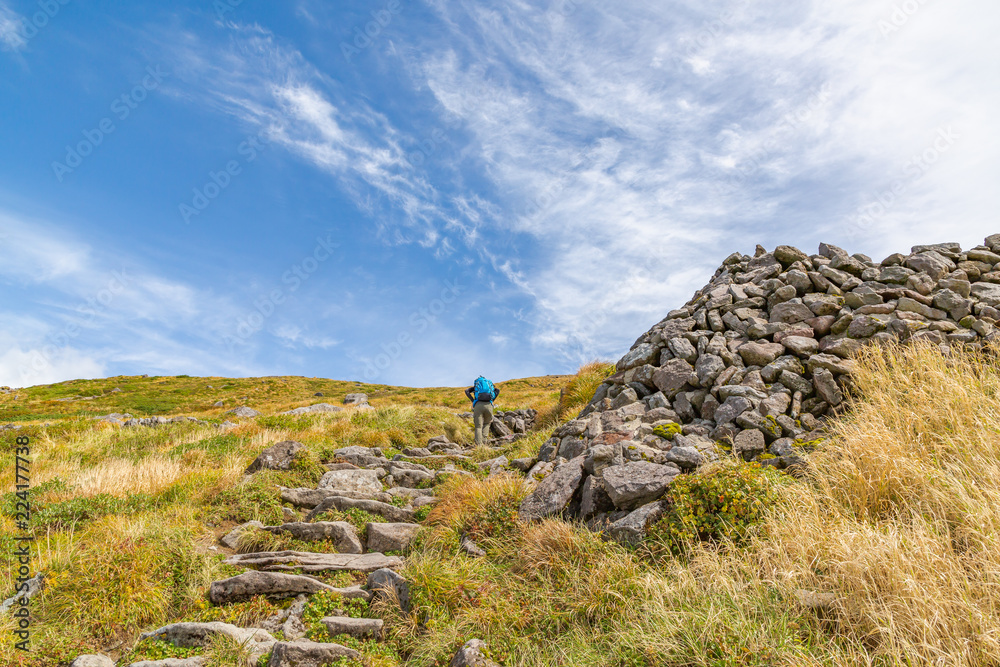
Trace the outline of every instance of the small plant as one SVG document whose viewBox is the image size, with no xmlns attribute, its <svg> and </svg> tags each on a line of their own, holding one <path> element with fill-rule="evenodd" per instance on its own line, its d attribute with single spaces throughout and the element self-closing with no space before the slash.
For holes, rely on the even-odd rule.
<svg viewBox="0 0 1000 667">
<path fill-rule="evenodd" d="M 705 474 L 680 476 L 670 485 L 666 497 L 669 503 L 663 518 L 648 529 L 647 544 L 654 555 L 666 552 L 681 554 L 687 551 L 693 542 L 728 540 L 739 543 L 761 522 L 768 510 L 780 501 L 779 488 L 784 479 L 780 474 L 754 463 L 729 466 Z"/>
<path fill-rule="evenodd" d="M 671 423 L 655 427 L 653 430 L 653 434 L 668 440 L 673 440 L 674 437 L 682 433 L 682 428 L 680 424 L 671 422 Z"/>
</svg>

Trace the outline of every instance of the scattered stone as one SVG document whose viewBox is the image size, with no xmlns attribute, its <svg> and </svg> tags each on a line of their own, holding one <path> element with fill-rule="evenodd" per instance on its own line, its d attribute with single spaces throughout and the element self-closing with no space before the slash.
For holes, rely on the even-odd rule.
<svg viewBox="0 0 1000 667">
<path fill-rule="evenodd" d="M 377 638 L 380 636 L 384 624 L 382 620 L 369 618 L 358 618 L 337 616 L 335 617 L 326 617 L 320 620 L 326 627 L 330 635 L 335 637 L 338 635 L 344 634 L 359 638 L 364 638 L 368 637 Z"/>
<path fill-rule="evenodd" d="M 226 412 L 226 414 L 232 414 L 237 417 L 249 418 L 256 417 L 261 415 L 261 413 L 251 408 L 245 406 L 241 406 Z"/>
<path fill-rule="evenodd" d="M 376 471 L 365 469 L 355 469 L 353 470 L 332 470 L 325 473 L 318 484 L 318 489 L 323 489 L 337 491 L 345 491 L 361 495 L 365 493 L 369 496 L 383 492 L 383 487 Z"/>
<path fill-rule="evenodd" d="M 361 654 L 357 651 L 335 643 L 319 643 L 304 639 L 299 639 L 289 642 L 276 642 L 268 663 L 266 667 L 323 667 L 327 665 L 334 664 L 341 658 L 354 659 L 361 659 Z"/>
<path fill-rule="evenodd" d="M 263 469 L 280 470 L 289 470 L 296 458 L 300 457 L 300 452 L 304 452 L 305 446 L 295 441 L 287 440 L 275 444 L 265 449 L 246 470 L 244 474 L 251 474 Z"/>
<path fill-rule="evenodd" d="M 371 552 L 403 551 L 409 546 L 421 528 L 420 524 L 404 523 L 368 523 L 366 527 L 367 541 L 367 549 Z"/>
<path fill-rule="evenodd" d="M 344 404 L 349 405 L 359 405 L 368 404 L 368 398 L 367 394 L 361 393 L 350 393 L 345 396 L 344 400 Z"/>
<path fill-rule="evenodd" d="M 396 602 L 404 613 L 408 613 L 410 609 L 410 594 L 408 582 L 402 576 L 389 568 L 374 570 L 367 577 L 367 587 L 372 596 L 372 601 L 387 600 Z"/>
<path fill-rule="evenodd" d="M 482 652 L 486 649 L 486 644 L 482 640 L 476 639 L 472 639 L 464 644 L 462 648 L 458 651 L 450 662 L 449 667 L 500 667 L 495 662 L 485 657 Z"/>
<path fill-rule="evenodd" d="M 80 655 L 70 665 L 70 667 L 114 667 L 114 661 L 108 657 L 103 655 Z"/>
<path fill-rule="evenodd" d="M 239 525 L 234 528 L 226 535 L 220 538 L 220 543 L 230 549 L 234 550 L 238 548 L 239 537 L 246 531 L 251 528 L 264 528 L 264 523 L 254 520 Z"/>
<path fill-rule="evenodd" d="M 253 628 L 245 629 L 221 622 L 199 623 L 189 622 L 171 624 L 150 632 L 141 633 L 140 639 L 153 639 L 169 642 L 181 648 L 197 648 L 207 646 L 213 637 L 217 635 L 228 636 L 247 649 L 254 661 L 265 654 L 276 644 L 275 638 L 264 630 Z"/>
</svg>

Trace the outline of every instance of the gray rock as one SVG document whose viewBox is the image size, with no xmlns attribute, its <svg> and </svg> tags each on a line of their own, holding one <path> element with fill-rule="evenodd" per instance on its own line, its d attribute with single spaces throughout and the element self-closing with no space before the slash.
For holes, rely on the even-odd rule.
<svg viewBox="0 0 1000 667">
<path fill-rule="evenodd" d="M 181 648 L 197 648 L 207 646 L 216 635 L 228 636 L 245 647 L 254 661 L 275 647 L 276 641 L 273 636 L 263 630 L 254 628 L 245 629 L 221 622 L 199 623 L 190 622 L 171 624 L 149 632 L 142 633 L 139 639 L 152 639 L 169 642 Z"/>
<path fill-rule="evenodd" d="M 682 359 L 673 359 L 657 369 L 653 376 L 653 381 L 655 385 L 666 397 L 671 398 L 677 394 L 687 383 L 697 382 L 697 376 L 694 372 L 694 368 L 687 362 Z"/>
<path fill-rule="evenodd" d="M 740 456 L 745 460 L 749 460 L 764 452 L 766 445 L 764 435 L 761 431 L 754 429 L 749 429 L 741 431 L 734 439 L 732 451 L 734 455 Z"/>
<path fill-rule="evenodd" d="M 980 282 L 971 285 L 971 294 L 973 298 L 987 305 L 994 307 L 1000 306 L 1000 284 Z"/>
<path fill-rule="evenodd" d="M 367 404 L 369 399 L 367 394 L 361 393 L 350 393 L 345 396 L 344 400 L 344 404 L 349 405 L 360 405 Z"/>
<path fill-rule="evenodd" d="M 813 383 L 818 396 L 832 406 L 836 407 L 843 402 L 843 394 L 833 375 L 829 370 L 819 367 L 814 370 L 813 375 Z"/>
<path fill-rule="evenodd" d="M 371 593 L 373 601 L 386 600 L 397 602 L 402 611 L 408 613 L 411 605 L 410 598 L 410 592 L 408 583 L 401 575 L 388 568 L 375 570 L 369 574 L 367 580 L 367 588 Z"/>
<path fill-rule="evenodd" d="M 648 343 L 641 343 L 634 348 L 619 361 L 617 365 L 617 370 L 622 371 L 646 364 L 650 364 L 655 363 L 659 356 L 660 348 Z"/>
<path fill-rule="evenodd" d="M 905 266 L 916 271 L 927 274 L 935 281 L 956 268 L 954 262 L 938 253 L 932 250 L 910 256 L 904 262 Z"/>
<path fill-rule="evenodd" d="M 322 413 L 333 413 L 343 411 L 343 408 L 326 403 L 320 403 L 307 406 L 301 407 L 279 413 L 281 415 L 296 415 Z"/>
<path fill-rule="evenodd" d="M 449 664 L 449 667 L 500 667 L 496 663 L 484 656 L 483 652 L 486 648 L 486 644 L 482 640 L 476 639 L 472 639 L 464 644 L 462 648 L 456 653 Z"/>
<path fill-rule="evenodd" d="M 657 499 L 664 493 L 667 487 L 680 472 L 674 464 L 663 465 L 642 461 L 636 461 L 608 467 L 602 471 L 601 475 L 604 486 L 615 506 L 621 509 L 632 509 Z"/>
<path fill-rule="evenodd" d="M 744 362 L 748 365 L 764 366 L 772 362 L 784 353 L 784 346 L 778 343 L 756 342 L 746 342 L 737 349 Z"/>
<path fill-rule="evenodd" d="M 224 414 L 232 414 L 237 417 L 250 418 L 260 416 L 261 413 L 251 408 L 245 406 L 241 406 L 228 411 Z"/>
<path fill-rule="evenodd" d="M 539 484 L 522 502 L 519 509 L 519 516 L 522 521 L 529 521 L 561 513 L 566 507 L 582 481 L 584 464 L 584 456 L 579 456 L 556 467 L 554 471 Z"/>
<path fill-rule="evenodd" d="M 234 528 L 219 540 L 226 547 L 234 550 L 238 548 L 239 537 L 247 530 L 251 528 L 264 528 L 264 523 L 254 520 L 239 525 Z"/>
<path fill-rule="evenodd" d="M 692 447 L 680 446 L 674 445 L 662 455 L 665 461 L 676 465 L 682 469 L 693 469 L 701 466 L 704 462 L 704 458 L 698 450 Z"/>
<path fill-rule="evenodd" d="M 721 405 L 716 409 L 714 414 L 716 423 L 721 424 L 725 424 L 734 421 L 738 416 L 752 407 L 752 403 L 747 398 L 738 396 L 732 396 L 725 399 Z"/>
<path fill-rule="evenodd" d="M 401 508 L 389 504 L 371 500 L 346 498 L 342 496 L 333 496 L 325 499 L 306 516 L 306 521 L 313 521 L 324 512 L 330 509 L 345 511 L 352 508 L 360 509 L 384 517 L 392 522 L 408 523 L 413 521 L 413 511 Z"/>
<path fill-rule="evenodd" d="M 114 661 L 108 657 L 103 655 L 95 655 L 91 654 L 78 656 L 70 665 L 70 667 L 114 667 Z"/>
<path fill-rule="evenodd" d="M 400 567 L 405 563 L 402 558 L 378 553 L 356 554 L 336 554 L 285 550 L 285 551 L 238 554 L 228 557 L 224 564 L 270 571 L 277 570 L 290 570 L 298 568 L 307 573 L 328 571 L 369 572 L 378 569 Z"/>
<path fill-rule="evenodd" d="M 804 304 L 793 301 L 789 301 L 777 305 L 770 311 L 769 322 L 780 322 L 792 324 L 796 323 L 803 322 L 814 317 L 814 313 Z"/>
<path fill-rule="evenodd" d="M 409 546 L 421 528 L 420 524 L 404 523 L 368 523 L 366 527 L 367 539 L 367 547 L 370 552 L 403 551 Z"/>
<path fill-rule="evenodd" d="M 326 627 L 330 635 L 335 637 L 342 634 L 360 638 L 370 637 L 378 638 L 381 634 L 384 623 L 381 619 L 334 616 L 321 619 L 321 621 Z"/>
<path fill-rule="evenodd" d="M 174 658 L 168 658 L 159 660 L 141 661 L 130 663 L 129 667 L 207 667 L 208 663 L 208 658 L 201 656 L 194 656 L 182 659 Z M 71 666 L 77 665 L 75 661 Z M 106 663 L 113 666 L 112 662 Z"/>
<path fill-rule="evenodd" d="M 264 527 L 264 530 L 274 533 L 287 533 L 297 539 L 305 541 L 316 541 L 327 540 L 333 542 L 339 553 L 360 554 L 363 550 L 356 531 L 350 523 L 339 521 L 323 521 L 319 522 L 293 522 L 275 526 Z"/>
<path fill-rule="evenodd" d="M 607 537 L 620 543 L 630 546 L 636 546 L 642 542 L 646 535 L 648 528 L 662 517 L 664 510 L 664 501 L 657 501 L 646 504 L 634 510 L 605 529 L 603 534 Z"/>
<path fill-rule="evenodd" d="M 248 571 L 236 576 L 214 582 L 210 586 L 208 598 L 214 605 L 221 605 L 244 601 L 258 595 L 281 599 L 295 597 L 301 594 L 310 595 L 321 590 L 334 591 L 342 591 L 346 589 L 337 589 L 311 577 L 277 572 Z"/>
<path fill-rule="evenodd" d="M 339 491 L 347 491 L 359 494 L 367 494 L 374 495 L 382 492 L 383 488 L 377 472 L 373 470 L 360 469 L 352 470 L 334 470 L 326 472 L 319 481 L 318 488 Z"/>
<path fill-rule="evenodd" d="M 807 357 L 819 352 L 819 342 L 815 338 L 802 336 L 788 336 L 781 339 L 781 344 L 791 352 L 801 357 Z"/>
<path fill-rule="evenodd" d="M 334 663 L 340 658 L 361 659 L 361 654 L 354 650 L 335 643 L 319 643 L 308 640 L 300 639 L 290 642 L 280 642 L 276 643 L 267 667 L 324 667 Z"/>
<path fill-rule="evenodd" d="M 305 446 L 295 441 L 288 440 L 277 443 L 265 449 L 261 453 L 246 470 L 244 474 L 251 474 L 261 469 L 282 470 L 288 470 L 296 459 L 304 453 Z"/>
</svg>

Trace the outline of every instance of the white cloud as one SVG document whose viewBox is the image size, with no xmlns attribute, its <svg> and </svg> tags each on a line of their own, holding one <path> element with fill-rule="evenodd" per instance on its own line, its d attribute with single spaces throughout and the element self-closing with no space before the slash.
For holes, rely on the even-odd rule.
<svg viewBox="0 0 1000 667">
<path fill-rule="evenodd" d="M 534 259 L 506 265 L 509 278 L 537 300 L 535 341 L 539 346 L 574 350 L 577 357 L 613 355 L 709 279 L 720 260 L 734 249 L 752 253 L 754 244 L 794 243 L 812 251 L 822 239 L 875 255 L 906 248 L 915 241 L 959 240 L 970 246 L 995 229 L 1000 149 L 993 110 L 1000 108 L 995 31 L 1000 25 L 1000 7 L 985 0 L 924 4 L 899 30 L 883 38 L 878 25 L 898 3 L 883 1 L 812 2 L 804 5 L 738 0 L 676 7 L 642 2 L 584 3 L 569 17 L 538 4 L 520 3 L 489 9 L 473 2 L 437 3 L 434 8 L 451 28 L 450 45 L 415 52 L 407 64 L 418 85 L 430 88 L 443 108 L 475 134 L 473 148 L 498 192 L 506 193 L 507 229 L 532 236 Z M 939 129 L 951 125 L 963 136 L 870 227 L 849 229 L 858 209 L 899 178 L 911 156 L 932 146 Z"/>
<path fill-rule="evenodd" d="M 26 220 L 8 212 L 0 212 L 0 282 L 7 298 L 0 308 L 0 349 L 6 350 L 0 358 L 0 385 L 25 386 L 82 377 L 101 377 L 117 365 L 132 366 L 150 373 L 214 373 L 251 374 L 255 369 L 246 356 L 227 355 L 223 336 L 231 333 L 242 311 L 236 305 L 205 290 L 162 276 L 143 267 L 138 259 L 112 248 L 95 249 L 66 229 L 46 221 Z"/>
<path fill-rule="evenodd" d="M 27 43 L 22 31 L 22 27 L 24 23 L 24 17 L 9 8 L 5 2 L 0 1 L 0 44 L 4 50 L 15 51 L 19 51 L 25 48 Z"/>
</svg>

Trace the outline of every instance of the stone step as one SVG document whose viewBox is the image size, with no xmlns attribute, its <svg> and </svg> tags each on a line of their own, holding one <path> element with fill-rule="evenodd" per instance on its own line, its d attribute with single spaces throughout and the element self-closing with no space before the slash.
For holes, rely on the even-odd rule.
<svg viewBox="0 0 1000 667">
<path fill-rule="evenodd" d="M 382 553 L 352 554 L 334 554 L 294 551 L 287 550 L 274 552 L 263 552 L 233 555 L 225 560 L 226 564 L 259 569 L 266 571 L 301 569 L 305 572 L 338 571 L 354 571 L 366 573 L 385 568 L 391 569 L 401 567 L 405 561 L 398 556 L 387 556 Z"/>
<path fill-rule="evenodd" d="M 369 637 L 378 638 L 381 634 L 384 623 L 379 619 L 346 617 L 340 616 L 323 618 L 321 621 L 327 628 L 329 633 L 335 636 L 341 634 L 345 634 L 359 638 Z"/>
<path fill-rule="evenodd" d="M 265 595 L 275 598 L 289 598 L 304 594 L 309 595 L 321 591 L 329 591 L 338 593 L 347 599 L 359 597 L 368 599 L 369 594 L 358 587 L 336 588 L 311 577 L 307 576 L 276 572 L 249 571 L 229 578 L 213 582 L 209 590 L 209 601 L 216 605 L 226 604 L 247 600 L 257 595 Z"/>
<path fill-rule="evenodd" d="M 333 496 L 325 499 L 312 510 L 306 517 L 306 521 L 312 521 L 327 510 L 334 509 L 341 511 L 356 508 L 385 518 L 392 522 L 407 523 L 413 521 L 414 514 L 412 510 L 397 507 L 392 505 L 371 500 L 359 500 L 338 496 Z"/>
</svg>

